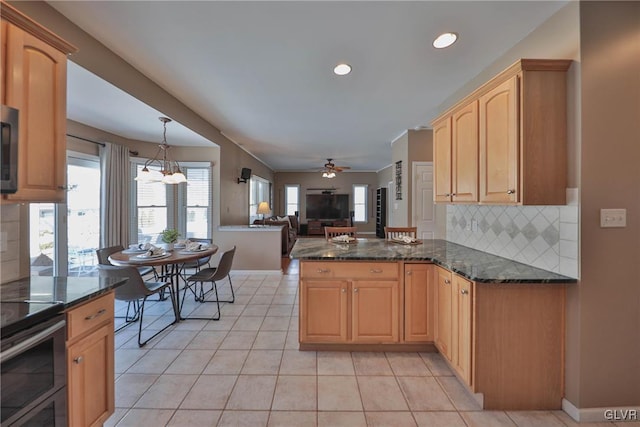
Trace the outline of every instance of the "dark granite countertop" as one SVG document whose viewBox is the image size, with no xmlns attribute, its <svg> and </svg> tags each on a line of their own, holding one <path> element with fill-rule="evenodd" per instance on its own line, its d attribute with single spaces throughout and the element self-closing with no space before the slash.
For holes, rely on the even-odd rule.
<svg viewBox="0 0 640 427">
<path fill-rule="evenodd" d="M 320 238 L 300 238 L 296 242 L 290 254 L 290 258 L 305 261 L 324 261 L 328 260 L 351 261 L 361 260 L 374 261 L 425 261 L 440 265 L 472 281 L 483 283 L 576 283 L 577 279 L 551 272 L 443 240 L 424 240 L 422 244 L 414 245 L 406 245 L 388 242 L 383 239 L 364 239 L 358 238 L 357 244 L 340 244 L 332 243 Z"/>
<path fill-rule="evenodd" d="M 100 277 L 67 277 L 34 276 L 0 285 L 0 301 L 22 301 L 27 300 L 35 302 L 50 302 L 59 301 L 64 305 L 64 309 L 68 309 L 83 302 L 102 295 L 125 283 L 126 279 Z"/>
</svg>

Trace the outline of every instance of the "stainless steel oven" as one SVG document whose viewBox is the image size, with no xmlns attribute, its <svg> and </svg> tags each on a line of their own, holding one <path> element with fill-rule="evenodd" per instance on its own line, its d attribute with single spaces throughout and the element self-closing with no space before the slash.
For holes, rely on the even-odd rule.
<svg viewBox="0 0 640 427">
<path fill-rule="evenodd" d="M 0 353 L 1 377 L 0 375 L 1 426 L 67 426 L 65 340 L 66 332 L 64 315 L 59 314 L 47 320 L 38 323 L 7 337 L 2 337 Z"/>
<path fill-rule="evenodd" d="M 19 126 L 19 114 L 18 110 L 1 104 L 0 109 L 0 161 L 1 165 L 0 170 L 0 193 L 14 193 L 17 191 L 18 171 L 18 144 L 19 138 L 18 134 Z"/>
</svg>

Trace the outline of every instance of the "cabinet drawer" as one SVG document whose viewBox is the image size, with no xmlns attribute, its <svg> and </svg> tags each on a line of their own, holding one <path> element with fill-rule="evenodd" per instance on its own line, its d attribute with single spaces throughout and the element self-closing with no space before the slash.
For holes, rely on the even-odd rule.
<svg viewBox="0 0 640 427">
<path fill-rule="evenodd" d="M 70 340 L 81 335 L 90 330 L 107 321 L 113 322 L 114 312 L 114 292 L 110 293 L 94 300 L 86 303 L 67 312 L 67 319 L 68 333 L 67 340 Z"/>
<path fill-rule="evenodd" d="M 348 262 L 334 261 L 332 262 L 303 262 L 301 268 L 301 277 L 308 278 L 331 278 L 360 279 L 398 279 L 398 262 L 375 262 L 377 263 L 364 262 L 360 263 L 356 262 Z"/>
</svg>

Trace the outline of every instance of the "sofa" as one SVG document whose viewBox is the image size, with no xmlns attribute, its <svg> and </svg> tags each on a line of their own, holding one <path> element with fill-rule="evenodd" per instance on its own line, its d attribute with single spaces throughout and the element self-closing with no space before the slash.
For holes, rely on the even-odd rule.
<svg viewBox="0 0 640 427">
<path fill-rule="evenodd" d="M 254 220 L 254 225 L 279 226 L 284 225 L 282 232 L 282 241 L 281 250 L 283 255 L 287 255 L 293 246 L 299 234 L 299 224 L 298 217 L 294 215 L 289 215 L 287 216 L 274 216 L 267 218 Z"/>
</svg>

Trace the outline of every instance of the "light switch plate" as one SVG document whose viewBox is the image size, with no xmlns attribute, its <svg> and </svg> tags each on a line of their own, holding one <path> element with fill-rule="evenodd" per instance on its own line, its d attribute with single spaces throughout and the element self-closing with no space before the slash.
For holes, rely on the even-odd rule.
<svg viewBox="0 0 640 427">
<path fill-rule="evenodd" d="M 601 228 L 620 227 L 626 227 L 626 209 L 600 209 L 600 224 Z"/>
<path fill-rule="evenodd" d="M 7 249 L 7 232 L 3 232 L 5 231 L 1 232 L 0 233 L 0 252 L 5 252 Z"/>
</svg>

